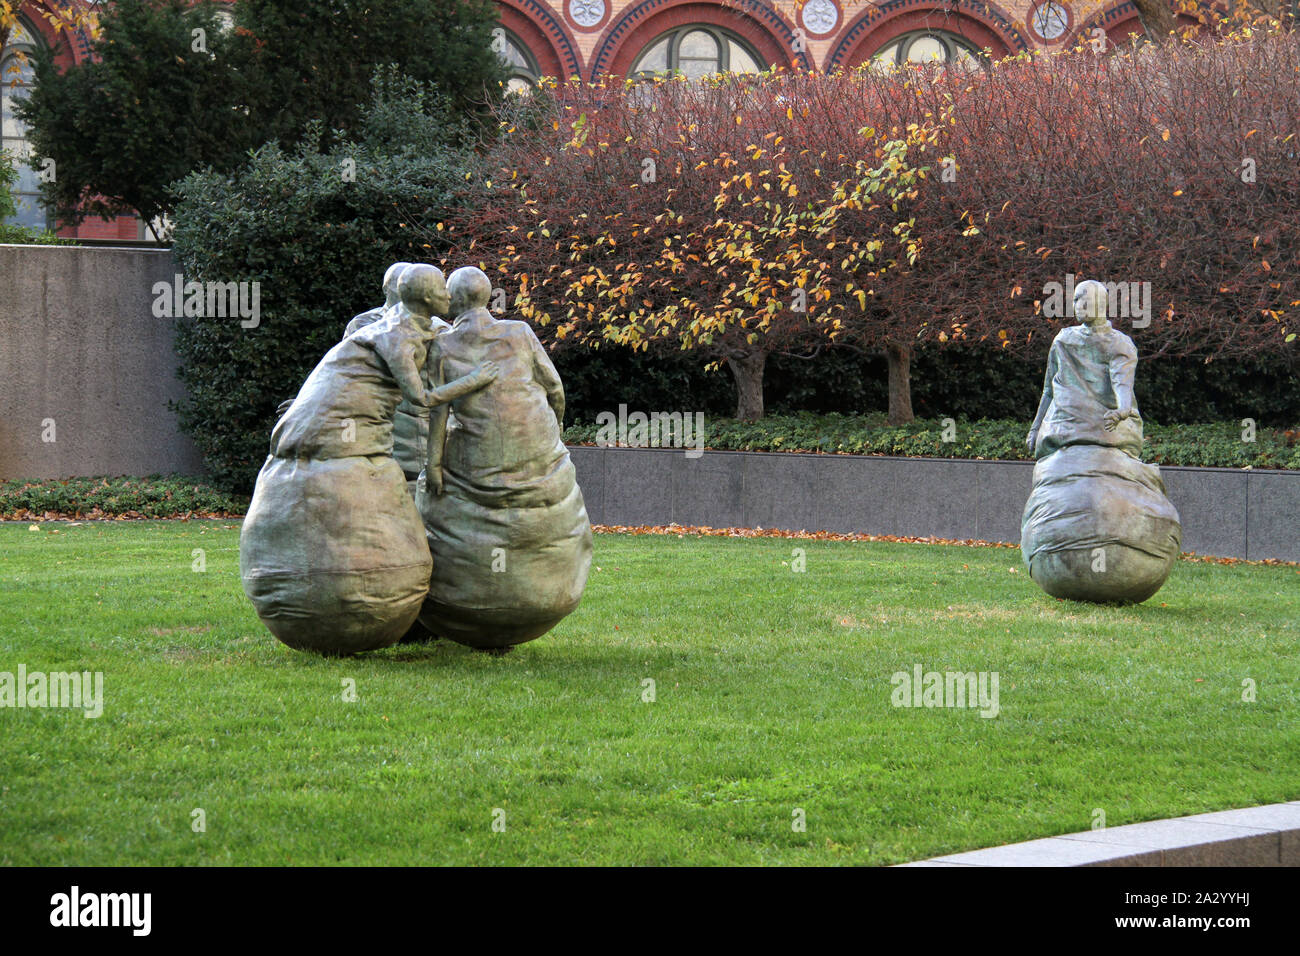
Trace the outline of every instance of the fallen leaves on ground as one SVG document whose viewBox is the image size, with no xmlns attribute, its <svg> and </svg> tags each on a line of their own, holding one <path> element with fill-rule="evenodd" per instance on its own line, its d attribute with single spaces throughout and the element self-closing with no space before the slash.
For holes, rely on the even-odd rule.
<svg viewBox="0 0 1300 956">
<path fill-rule="evenodd" d="M 876 542 L 1019 549 L 1019 544 L 978 539 L 950 539 L 931 536 L 909 536 L 817 531 L 752 528 L 716 528 L 709 526 L 685 526 L 670 524 L 629 526 L 617 525 L 592 525 L 595 533 L 634 535 L 663 535 L 744 538 L 776 538 L 854 542 Z M 1190 551 L 1180 554 L 1181 560 L 1227 565 L 1255 565 L 1293 567 L 1300 573 L 1300 563 L 1276 559 L 1248 560 L 1240 558 L 1203 556 Z M 1019 573 L 1019 569 L 1011 568 L 1010 573 Z"/>
</svg>

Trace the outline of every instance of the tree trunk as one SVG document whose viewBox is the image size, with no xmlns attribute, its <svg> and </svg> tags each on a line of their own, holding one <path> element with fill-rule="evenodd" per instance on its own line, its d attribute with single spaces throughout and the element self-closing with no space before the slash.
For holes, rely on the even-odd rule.
<svg viewBox="0 0 1300 956">
<path fill-rule="evenodd" d="M 1148 39 L 1155 44 L 1168 40 L 1170 34 L 1178 25 L 1177 17 L 1169 0 L 1133 0 L 1141 23 Z"/>
<path fill-rule="evenodd" d="M 764 416 L 763 375 L 768 352 L 764 351 L 755 351 L 737 358 L 729 356 L 727 363 L 734 377 L 737 391 L 737 405 L 736 418 L 743 421 L 757 421 Z"/>
<path fill-rule="evenodd" d="M 886 345 L 886 355 L 888 366 L 888 423 L 892 425 L 903 424 L 914 420 L 910 387 L 910 365 L 912 353 L 912 347 L 891 343 Z"/>
</svg>

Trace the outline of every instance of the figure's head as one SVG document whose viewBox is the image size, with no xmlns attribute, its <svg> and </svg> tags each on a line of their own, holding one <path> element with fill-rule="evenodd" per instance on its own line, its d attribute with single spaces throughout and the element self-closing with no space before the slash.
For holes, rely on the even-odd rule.
<svg viewBox="0 0 1300 956">
<path fill-rule="evenodd" d="M 1073 306 L 1075 316 L 1082 323 L 1097 327 L 1105 323 L 1108 317 L 1108 292 L 1106 286 L 1097 280 L 1086 280 L 1077 284 L 1074 291 Z"/>
<path fill-rule="evenodd" d="M 425 318 L 431 315 L 446 316 L 449 303 L 447 286 L 442 271 L 433 266 L 424 264 L 414 264 L 407 267 L 401 274 L 398 284 L 398 293 L 402 303 L 410 312 Z"/>
<path fill-rule="evenodd" d="M 400 299 L 398 285 L 402 272 L 412 264 L 405 262 L 395 262 L 385 272 L 383 280 L 383 290 L 385 294 L 386 306 L 396 305 Z"/>
<path fill-rule="evenodd" d="M 448 289 L 451 300 L 451 315 L 458 316 L 469 310 L 486 307 L 492 295 L 491 281 L 483 271 L 475 267 L 461 267 L 453 272 L 448 281 Z"/>
</svg>

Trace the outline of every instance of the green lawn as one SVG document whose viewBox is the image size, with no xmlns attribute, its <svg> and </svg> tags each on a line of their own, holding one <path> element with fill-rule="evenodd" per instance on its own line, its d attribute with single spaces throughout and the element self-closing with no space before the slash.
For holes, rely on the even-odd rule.
<svg viewBox="0 0 1300 956">
<path fill-rule="evenodd" d="M 1167 586 L 1147 605 L 1119 610 L 1059 602 L 1038 591 L 1010 549 L 752 539 L 599 536 L 585 603 L 553 633 L 500 658 L 445 645 L 396 649 L 335 661 L 287 650 L 261 626 L 239 588 L 237 522 L 0 525 L 0 671 L 103 671 L 107 704 L 99 720 L 68 709 L 0 709 L 0 864 L 669 864 L 884 864 L 1089 828 L 1097 808 L 1111 824 L 1300 798 L 1300 576 L 1295 568 L 1180 562 Z M 984 720 L 976 709 L 892 707 L 891 674 L 923 669 L 999 672 L 999 716 Z M 794 548 L 806 549 L 806 572 L 791 570 Z M 355 680 L 359 701 L 343 702 L 344 679 Z M 1243 679 L 1256 681 L 1257 701 L 1243 702 Z M 194 809 L 205 811 L 207 832 L 192 831 Z M 205 551 L 206 571 L 194 572 L 194 548 Z M 643 702 L 644 680 L 655 681 L 655 701 Z"/>
</svg>

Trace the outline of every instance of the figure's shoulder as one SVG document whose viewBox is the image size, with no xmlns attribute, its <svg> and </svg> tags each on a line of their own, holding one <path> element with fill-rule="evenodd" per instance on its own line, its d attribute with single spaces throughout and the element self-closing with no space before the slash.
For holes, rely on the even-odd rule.
<svg viewBox="0 0 1300 956">
<path fill-rule="evenodd" d="M 351 319 L 346 327 L 344 335 L 348 336 L 363 328 L 372 324 L 382 317 L 384 311 L 383 307 L 377 307 L 358 314 Z"/>
<path fill-rule="evenodd" d="M 1111 349 L 1114 354 L 1121 357 L 1135 359 L 1137 358 L 1137 349 L 1131 338 L 1126 333 L 1114 328 L 1111 333 L 1110 342 Z"/>
<path fill-rule="evenodd" d="M 505 319 L 496 319 L 495 323 L 503 335 L 528 338 L 533 335 L 532 328 L 525 322 L 519 320 Z"/>
<path fill-rule="evenodd" d="M 1076 344 L 1080 341 L 1080 334 L 1082 327 L 1078 325 L 1071 325 L 1062 329 L 1057 333 L 1052 342 L 1052 348 L 1059 346 L 1068 346 Z"/>
<path fill-rule="evenodd" d="M 390 361 L 398 354 L 427 348 L 433 336 L 429 330 L 421 326 L 413 316 L 390 314 L 366 327 L 346 341 L 353 341 L 367 346 L 382 355 Z"/>
<path fill-rule="evenodd" d="M 390 328 L 393 320 L 393 312 L 378 311 L 366 321 L 361 321 L 367 318 L 368 314 L 364 313 L 356 317 L 349 323 L 347 337 L 362 340 L 372 340 L 383 333 L 385 329 Z"/>
<path fill-rule="evenodd" d="M 339 369 L 373 362 L 373 345 L 356 334 L 342 339 L 329 349 L 317 364 L 317 368 Z M 361 332 L 365 332 L 364 327 Z"/>
<path fill-rule="evenodd" d="M 524 321 L 503 319 L 495 323 L 501 337 L 524 346 L 531 347 L 540 343 L 531 325 Z"/>
</svg>

